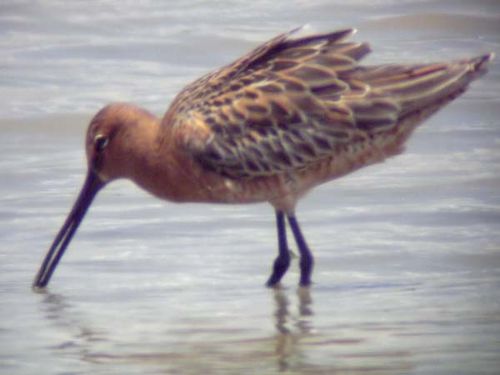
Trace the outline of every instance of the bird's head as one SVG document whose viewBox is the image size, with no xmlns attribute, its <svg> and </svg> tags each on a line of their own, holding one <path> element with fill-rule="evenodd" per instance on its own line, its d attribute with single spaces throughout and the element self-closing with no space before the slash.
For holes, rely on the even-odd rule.
<svg viewBox="0 0 500 375">
<path fill-rule="evenodd" d="M 53 242 L 32 285 L 36 288 L 42 288 L 46 286 L 78 227 L 97 193 L 109 182 L 118 178 L 131 176 L 137 168 L 136 157 L 142 146 L 146 146 L 149 133 L 157 130 L 150 124 L 156 121 L 155 117 L 144 110 L 129 104 L 115 103 L 107 106 L 100 110 L 92 119 L 88 127 L 85 145 L 88 163 L 88 170 L 83 186 L 77 199 L 67 218 Z"/>
</svg>

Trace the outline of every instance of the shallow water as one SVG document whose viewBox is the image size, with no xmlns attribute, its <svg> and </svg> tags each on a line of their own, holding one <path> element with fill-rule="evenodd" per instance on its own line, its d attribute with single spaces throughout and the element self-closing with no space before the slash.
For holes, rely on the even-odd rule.
<svg viewBox="0 0 500 375">
<path fill-rule="evenodd" d="M 403 155 L 318 188 L 302 201 L 297 214 L 316 257 L 315 284 L 309 291 L 297 289 L 296 261 L 284 281 L 284 288 L 274 292 L 263 287 L 276 251 L 274 214 L 268 205 L 235 206 L 179 205 L 158 201 L 127 182 L 115 182 L 99 195 L 45 293 L 35 293 L 29 288 L 41 259 L 72 204 L 84 176 L 83 138 L 89 117 L 106 102 L 120 100 L 139 103 L 161 115 L 179 88 L 194 78 L 233 59 L 273 35 L 309 22 L 312 31 L 354 26 L 359 29 L 356 40 L 370 40 L 375 51 L 367 62 L 426 61 L 459 58 L 489 51 L 500 52 L 500 8 L 495 1 L 363 1 L 282 1 L 192 2 L 165 5 L 155 2 L 128 3 L 103 2 L 89 10 L 87 3 L 44 2 L 10 2 L 0 5 L 1 96 L 0 187 L 0 374 L 50 374 L 274 374 L 497 374 L 500 366 L 500 70 L 497 59 L 489 74 L 417 132 Z"/>
</svg>

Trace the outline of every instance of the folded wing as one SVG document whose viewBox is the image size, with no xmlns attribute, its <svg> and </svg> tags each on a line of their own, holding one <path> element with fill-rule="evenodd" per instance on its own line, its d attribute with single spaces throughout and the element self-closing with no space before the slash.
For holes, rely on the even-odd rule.
<svg viewBox="0 0 500 375">
<path fill-rule="evenodd" d="M 301 169 L 343 150 L 350 144 L 361 142 L 365 144 L 379 135 L 396 127 L 400 120 L 440 101 L 450 100 L 465 88 L 468 82 L 484 71 L 484 62 L 490 58 L 485 56 L 473 60 L 444 64 L 412 65 L 359 66 L 357 62 L 371 50 L 366 43 L 347 42 L 346 38 L 352 34 L 353 29 L 294 39 L 292 33 L 280 35 L 228 66 L 206 76 L 186 87 L 175 100 L 170 111 L 177 113 L 175 124 L 188 153 L 206 168 L 229 177 L 246 177 L 267 176 Z"/>
</svg>

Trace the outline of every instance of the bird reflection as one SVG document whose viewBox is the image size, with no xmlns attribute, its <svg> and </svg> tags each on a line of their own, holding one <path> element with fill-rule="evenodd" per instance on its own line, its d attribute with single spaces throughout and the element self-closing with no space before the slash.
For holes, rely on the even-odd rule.
<svg viewBox="0 0 500 375">
<path fill-rule="evenodd" d="M 82 360 L 86 360 L 93 342 L 99 341 L 103 341 L 102 332 L 98 332 L 84 323 L 85 319 L 82 319 L 81 314 L 75 310 L 73 306 L 65 296 L 44 291 L 42 294 L 41 306 L 47 319 L 61 334 L 61 341 L 52 347 L 55 351 L 75 351 Z"/>
<path fill-rule="evenodd" d="M 312 330 L 311 317 L 313 316 L 312 303 L 312 299 L 309 288 L 299 287 L 296 294 L 298 306 L 297 308 L 298 314 L 293 312 L 291 308 L 289 298 L 286 291 L 282 288 L 277 288 L 273 289 L 273 295 L 276 306 L 274 314 L 276 330 L 277 329 L 275 350 L 277 357 L 279 370 L 282 371 L 289 369 L 291 362 L 301 357 L 300 342 L 302 338 L 311 334 Z"/>
</svg>

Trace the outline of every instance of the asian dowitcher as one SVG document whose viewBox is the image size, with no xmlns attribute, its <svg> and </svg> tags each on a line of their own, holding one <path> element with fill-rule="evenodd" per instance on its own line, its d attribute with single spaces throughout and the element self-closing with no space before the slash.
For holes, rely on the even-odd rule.
<svg viewBox="0 0 500 375">
<path fill-rule="evenodd" d="M 45 287 L 97 192 L 110 182 L 120 178 L 128 178 L 157 197 L 176 202 L 201 202 L 234 203 L 268 202 L 275 208 L 278 236 L 278 252 L 267 286 L 277 285 L 289 267 L 290 257 L 286 235 L 286 218 L 293 234 L 300 254 L 300 285 L 307 286 L 311 283 L 313 258 L 296 219 L 295 208 L 299 199 L 315 186 L 402 152 L 405 142 L 419 124 L 465 91 L 470 82 L 485 73 L 493 54 L 445 63 L 361 66 L 357 62 L 371 50 L 368 44 L 346 41 L 354 30 L 349 29 L 330 33 L 299 37 L 292 32 L 277 36 L 231 64 L 199 79 L 182 90 L 161 120 L 145 110 L 130 104 L 117 103 L 106 106 L 93 117 L 88 128 L 85 144 L 88 162 L 88 171 L 83 187 L 72 209 L 49 250 L 34 281 L 34 287 Z"/>
</svg>

